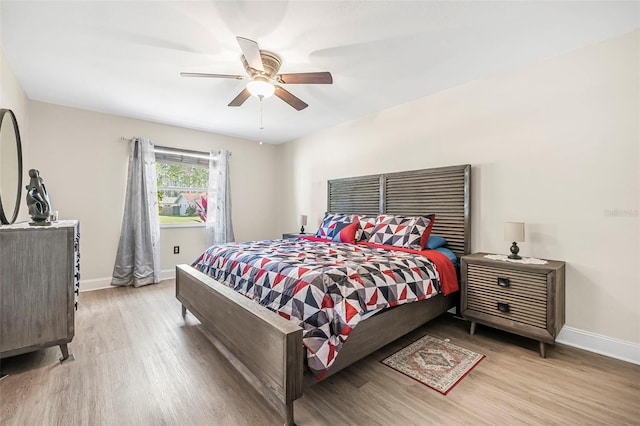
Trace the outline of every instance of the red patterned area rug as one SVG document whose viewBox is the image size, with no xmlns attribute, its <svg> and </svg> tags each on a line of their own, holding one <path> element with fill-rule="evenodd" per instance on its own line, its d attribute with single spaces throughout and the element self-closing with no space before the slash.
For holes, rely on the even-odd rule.
<svg viewBox="0 0 640 426">
<path fill-rule="evenodd" d="M 467 349 L 458 346 L 443 340 L 426 335 L 417 341 L 381 361 L 384 364 L 445 395 L 473 369 L 485 356 Z"/>
</svg>

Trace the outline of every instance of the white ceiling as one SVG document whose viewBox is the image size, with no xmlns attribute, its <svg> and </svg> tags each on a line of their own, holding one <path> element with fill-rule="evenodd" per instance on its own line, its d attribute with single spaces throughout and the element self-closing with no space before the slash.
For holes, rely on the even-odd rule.
<svg viewBox="0 0 640 426">
<path fill-rule="evenodd" d="M 10 65 L 30 99 L 203 130 L 259 141 L 280 143 L 477 79 L 597 42 L 639 28 L 640 8 L 638 1 L 624 2 L 549 2 L 307 1 L 252 2 L 246 1 L 68 1 L 24 1 L 0 0 L 0 43 Z M 286 85 L 288 90 L 311 105 L 300 113 L 274 96 L 264 101 L 264 132 L 259 131 L 260 114 L 259 101 L 252 97 L 237 109 L 226 106 L 244 88 L 244 81 L 179 77 L 180 71 L 232 74 L 244 74 L 235 35 L 256 40 L 262 49 L 273 51 L 283 58 L 282 72 L 331 71 L 334 85 Z"/>
</svg>

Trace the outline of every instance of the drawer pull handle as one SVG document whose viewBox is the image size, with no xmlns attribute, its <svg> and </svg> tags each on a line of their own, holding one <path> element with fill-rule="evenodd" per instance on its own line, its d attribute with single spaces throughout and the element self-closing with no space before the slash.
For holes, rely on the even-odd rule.
<svg viewBox="0 0 640 426">
<path fill-rule="evenodd" d="M 510 287 L 510 285 L 509 278 L 505 277 L 497 277 L 497 285 L 503 287 Z"/>
<path fill-rule="evenodd" d="M 510 307 L 508 303 L 497 302 L 497 309 L 502 312 L 506 313 L 510 312 Z"/>
</svg>

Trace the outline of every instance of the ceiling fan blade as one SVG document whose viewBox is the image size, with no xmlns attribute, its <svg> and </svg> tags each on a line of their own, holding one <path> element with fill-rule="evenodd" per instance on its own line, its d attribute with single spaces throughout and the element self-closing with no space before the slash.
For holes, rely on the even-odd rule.
<svg viewBox="0 0 640 426">
<path fill-rule="evenodd" d="M 299 111 L 309 106 L 303 101 L 292 94 L 283 88 L 279 86 L 275 86 L 275 95 L 290 105 L 294 108 Z"/>
<path fill-rule="evenodd" d="M 252 95 L 250 93 L 246 88 L 240 92 L 228 105 L 229 106 L 235 107 L 240 106 Z"/>
<path fill-rule="evenodd" d="M 236 79 L 241 80 L 246 78 L 246 76 L 236 75 L 220 74 L 200 73 L 196 73 L 182 72 L 179 74 L 183 77 L 200 77 L 215 78 L 219 78 Z"/>
<path fill-rule="evenodd" d="M 264 69 L 260 52 L 257 42 L 252 40 L 241 37 L 236 37 L 241 49 L 244 56 L 249 66 L 259 71 L 264 72 Z"/>
<path fill-rule="evenodd" d="M 281 74 L 277 76 L 277 80 L 281 83 L 286 84 L 332 84 L 333 82 L 332 76 L 330 72 L 312 72 L 310 73 L 301 73 Z"/>
</svg>

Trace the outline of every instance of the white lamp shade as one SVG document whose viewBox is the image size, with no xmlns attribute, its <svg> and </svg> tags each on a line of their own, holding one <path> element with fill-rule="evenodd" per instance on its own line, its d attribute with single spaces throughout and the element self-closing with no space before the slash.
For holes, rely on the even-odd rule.
<svg viewBox="0 0 640 426">
<path fill-rule="evenodd" d="M 266 81 L 259 80 L 255 80 L 248 83 L 246 87 L 247 89 L 253 96 L 266 98 L 273 95 L 275 91 L 274 85 Z"/>
<path fill-rule="evenodd" d="M 504 240 L 511 242 L 525 242 L 525 237 L 524 222 L 504 222 Z"/>
<path fill-rule="evenodd" d="M 300 225 L 302 226 L 306 226 L 307 224 L 307 215 L 300 215 L 299 220 Z"/>
</svg>

